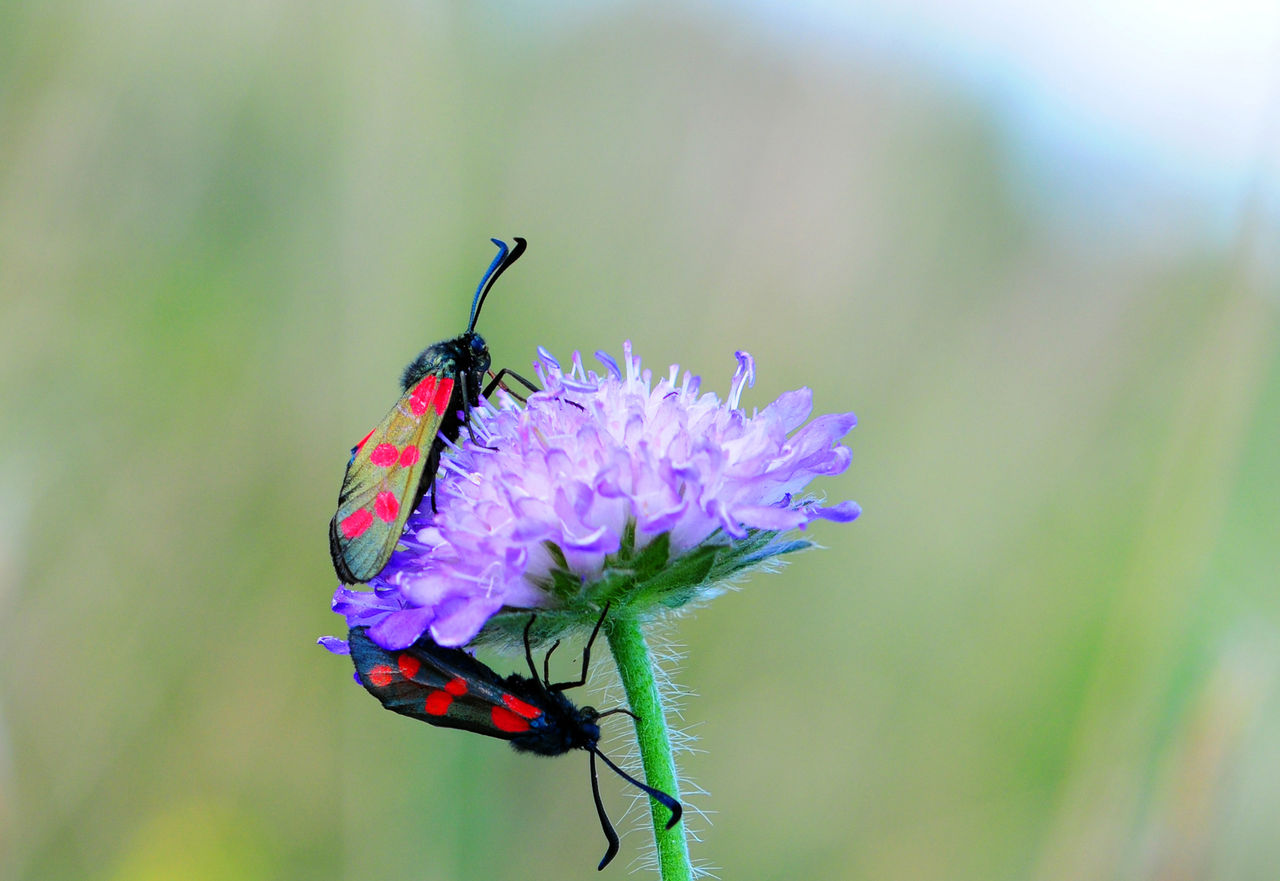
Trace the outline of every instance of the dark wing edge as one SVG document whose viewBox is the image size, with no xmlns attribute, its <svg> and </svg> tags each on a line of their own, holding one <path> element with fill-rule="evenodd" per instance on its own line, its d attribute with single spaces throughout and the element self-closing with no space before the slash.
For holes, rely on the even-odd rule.
<svg viewBox="0 0 1280 881">
<path fill-rule="evenodd" d="M 340 581 L 344 584 L 352 584 L 363 583 L 347 565 L 344 552 L 340 543 L 339 534 L 338 519 L 336 515 L 331 519 L 329 533 L 331 557 L 335 571 Z"/>
<path fill-rule="evenodd" d="M 348 463 L 339 495 L 337 511 L 330 522 L 330 551 L 336 574 L 344 584 L 367 583 L 383 569 L 397 546 L 405 524 L 421 498 L 428 466 L 434 463 L 431 453 L 444 415 L 430 407 L 414 421 L 407 436 L 395 438 L 398 448 L 411 443 L 419 449 L 419 459 L 408 469 L 403 492 L 396 494 L 401 509 L 382 541 L 347 539 L 340 534 L 340 521 L 360 508 L 372 508 L 374 500 L 387 483 L 385 477 L 372 480 L 362 473 L 369 467 L 368 460 L 379 439 L 390 435 L 399 415 L 403 419 L 412 419 L 402 408 L 410 394 L 405 393 L 371 433 Z"/>
</svg>

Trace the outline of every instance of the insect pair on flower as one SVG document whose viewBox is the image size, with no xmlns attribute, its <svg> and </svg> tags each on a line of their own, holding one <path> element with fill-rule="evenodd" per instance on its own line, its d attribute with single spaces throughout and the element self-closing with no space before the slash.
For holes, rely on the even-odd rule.
<svg viewBox="0 0 1280 881">
<path fill-rule="evenodd" d="M 406 367 L 402 379 L 403 394 L 388 415 L 352 449 L 335 516 L 330 523 L 330 550 L 335 570 L 343 584 L 367 583 L 383 570 L 400 540 L 408 517 L 433 488 L 445 445 L 455 442 L 482 394 L 486 399 L 507 375 L 536 392 L 538 387 L 512 370 L 501 369 L 482 390 L 481 385 L 492 363 L 487 345 L 474 327 L 492 284 L 524 253 L 526 240 L 516 237 L 513 250 L 495 238 L 499 250 L 477 288 L 465 333 L 427 347 Z M 585 684 L 591 646 L 608 612 L 607 602 L 583 651 L 582 674 L 577 682 L 550 683 L 548 650 L 541 679 L 534 664 L 529 636 L 532 615 L 523 634 L 530 676 L 502 676 L 461 649 L 442 647 L 425 635 L 401 651 L 390 652 L 371 639 L 364 626 L 349 630 L 349 649 L 361 684 L 389 710 L 441 727 L 457 728 L 509 741 L 515 750 L 556 757 L 577 748 L 589 751 L 594 800 L 609 847 L 599 865 L 601 870 L 615 857 L 620 843 L 601 802 L 595 758 L 670 809 L 669 829 L 679 821 L 683 809 L 676 799 L 628 775 L 598 749 L 600 717 L 631 711 L 621 708 L 602 713 L 589 706 L 577 708 L 563 692 Z"/>
<path fill-rule="evenodd" d="M 499 253 L 476 292 L 466 335 L 428 348 L 409 366 L 396 410 L 354 450 L 330 534 L 335 566 L 344 583 L 335 591 L 331 608 L 344 617 L 349 638 L 320 640 L 333 653 L 355 655 L 358 678 L 387 707 L 427 722 L 507 739 L 518 749 L 555 754 L 582 747 L 596 757 L 601 713 L 569 704 L 563 691 L 579 683 L 552 684 L 534 668 L 531 648 L 579 633 L 605 633 L 640 734 L 638 742 L 653 789 L 626 777 L 650 795 L 655 833 L 678 820 L 679 795 L 659 686 L 642 626 L 676 609 L 710 600 L 751 570 L 774 567 L 780 555 L 813 546 L 795 533 L 817 519 L 849 523 L 860 513 L 853 501 L 826 506 L 803 492 L 815 478 L 843 473 L 852 453 L 840 441 L 857 422 L 851 412 L 812 417 L 812 392 L 805 387 L 784 393 L 759 411 L 738 406 L 745 388 L 754 383 L 755 361 L 742 351 L 726 399 L 700 389 L 699 378 L 676 367 L 655 377 L 624 342 L 622 360 L 596 352 L 604 371 L 589 369 L 576 352 L 567 366 L 539 347 L 535 371 L 543 391 L 499 407 L 477 403 L 507 375 L 533 389 L 533 383 L 501 370 L 483 389 L 490 357 L 474 328 L 485 294 L 522 248 L 516 249 Z M 512 645 L 523 639 L 530 675 L 502 677 L 463 650 L 482 643 Z M 677 833 L 658 836 L 660 860 L 667 865 Z M 602 866 L 617 850 L 593 784 L 609 848 Z"/>
</svg>

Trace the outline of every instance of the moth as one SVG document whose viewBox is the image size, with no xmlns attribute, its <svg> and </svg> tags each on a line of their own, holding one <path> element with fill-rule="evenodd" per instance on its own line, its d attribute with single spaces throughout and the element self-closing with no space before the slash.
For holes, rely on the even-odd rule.
<svg viewBox="0 0 1280 881">
<path fill-rule="evenodd" d="M 464 424 L 470 433 L 469 415 L 481 394 L 488 396 L 508 375 L 534 392 L 538 387 L 509 369 L 500 370 L 482 391 L 481 384 L 492 363 L 487 344 L 474 328 L 492 284 L 525 252 L 526 240 L 515 236 L 512 250 L 501 240 L 492 239 L 499 249 L 474 294 L 467 331 L 454 338 L 427 346 L 405 369 L 401 381 L 402 395 L 385 418 L 352 449 L 339 497 L 337 510 L 330 523 L 330 551 L 336 574 L 344 584 L 366 583 L 383 569 L 399 541 L 409 514 L 416 509 L 433 483 L 445 444 L 456 440 Z"/>
<path fill-rule="evenodd" d="M 590 753 L 590 773 L 595 804 L 608 847 L 597 868 L 602 870 L 617 854 L 620 842 L 602 804 L 596 769 L 597 757 L 629 783 L 649 794 L 672 813 L 665 827 L 670 830 L 682 817 L 683 808 L 675 798 L 630 776 L 599 750 L 600 719 L 618 713 L 634 715 L 624 707 L 601 712 L 590 706 L 577 707 L 563 692 L 585 684 L 591 647 L 607 614 L 607 605 L 583 651 L 581 675 L 575 682 L 549 683 L 549 659 L 559 642 L 553 644 L 544 658 L 541 678 L 534 663 L 528 635 L 535 619 L 531 617 L 524 631 L 525 654 L 530 673 L 528 677 L 514 673 L 504 677 L 461 649 L 443 647 L 424 636 L 409 648 L 391 653 L 370 640 L 364 626 L 349 630 L 350 651 L 360 683 L 389 710 L 439 727 L 456 728 L 508 741 L 518 751 L 556 757 L 578 748 Z"/>
</svg>

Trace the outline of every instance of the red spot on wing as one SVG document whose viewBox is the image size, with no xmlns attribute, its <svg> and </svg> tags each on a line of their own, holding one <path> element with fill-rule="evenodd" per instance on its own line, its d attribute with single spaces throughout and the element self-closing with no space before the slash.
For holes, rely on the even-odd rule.
<svg viewBox="0 0 1280 881">
<path fill-rule="evenodd" d="M 349 540 L 353 540 L 363 534 L 373 522 L 373 515 L 368 509 L 360 508 L 345 518 L 338 524 L 344 537 Z"/>
<path fill-rule="evenodd" d="M 374 511 L 379 518 L 385 522 L 390 523 L 395 521 L 400 511 L 400 504 L 395 494 L 389 491 L 385 491 L 378 494 L 375 500 Z"/>
<path fill-rule="evenodd" d="M 530 730 L 530 726 L 527 720 L 510 711 L 506 707 L 494 706 L 491 711 L 491 719 L 494 725 L 498 730 L 509 733 L 520 733 Z"/>
<path fill-rule="evenodd" d="M 394 677 L 394 673 L 392 669 L 389 665 L 379 664 L 370 669 L 367 674 L 370 682 L 377 687 L 384 687 L 390 684 Z"/>
<path fill-rule="evenodd" d="M 420 453 L 418 447 L 411 445 L 407 445 L 401 453 L 399 460 L 400 465 L 407 468 L 412 466 L 420 459 Z"/>
<path fill-rule="evenodd" d="M 443 378 L 439 382 L 433 403 L 433 407 L 436 412 L 443 414 L 447 412 L 448 407 L 454 386 L 454 381 L 449 378 Z"/>
<path fill-rule="evenodd" d="M 449 693 L 455 696 L 461 696 L 467 693 L 468 689 L 466 681 L 460 677 L 455 677 L 448 682 L 445 686 L 445 690 Z"/>
<path fill-rule="evenodd" d="M 360 451 L 363 447 L 376 430 L 375 426 L 356 446 L 356 452 Z"/>
<path fill-rule="evenodd" d="M 370 454 L 370 462 L 374 465 L 381 467 L 388 467 L 396 463 L 398 459 L 400 451 L 395 445 L 387 443 L 379 443 Z"/>
<path fill-rule="evenodd" d="M 436 388 L 436 376 L 428 375 L 415 387 L 410 396 L 409 404 L 411 412 L 416 416 L 421 416 L 430 405 Z"/>
<path fill-rule="evenodd" d="M 526 719 L 534 719 L 542 715 L 542 710 L 523 701 L 509 694 L 503 694 L 503 701 L 510 710 Z"/>
<path fill-rule="evenodd" d="M 405 679 L 410 680 L 414 677 L 419 670 L 421 666 L 420 660 L 413 656 L 408 654 L 400 654 L 397 659 L 397 665 L 401 673 Z"/>
<path fill-rule="evenodd" d="M 453 696 L 444 691 L 433 691 L 427 696 L 424 707 L 425 712 L 430 715 L 440 716 L 445 714 L 448 710 L 453 700 Z"/>
</svg>

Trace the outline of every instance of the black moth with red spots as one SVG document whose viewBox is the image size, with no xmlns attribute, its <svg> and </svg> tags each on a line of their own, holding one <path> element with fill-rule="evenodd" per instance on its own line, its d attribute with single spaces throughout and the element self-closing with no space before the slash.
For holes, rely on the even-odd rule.
<svg viewBox="0 0 1280 881">
<path fill-rule="evenodd" d="M 539 390 L 530 381 L 508 369 L 499 370 L 482 390 L 482 382 L 492 363 L 487 345 L 474 327 L 493 283 L 523 254 L 527 241 L 517 236 L 513 250 L 495 238 L 499 251 L 483 277 L 473 299 L 468 329 L 457 337 L 428 346 L 404 369 L 401 396 L 387 416 L 352 449 L 329 534 L 331 555 L 336 574 L 344 584 L 366 583 L 382 571 L 395 549 L 410 515 L 433 487 L 443 449 L 457 439 L 464 425 L 475 442 L 468 417 L 481 396 L 488 397 L 509 376 L 533 391 Z"/>
<path fill-rule="evenodd" d="M 525 630 L 525 651 L 530 677 L 512 673 L 505 678 L 461 649 L 441 647 L 425 636 L 407 649 L 391 653 L 372 642 L 363 626 L 349 630 L 350 649 L 360 683 L 389 710 L 441 727 L 457 728 L 509 741 L 515 750 L 556 757 L 577 748 L 589 751 L 593 798 L 609 846 L 597 869 L 603 869 L 619 851 L 619 841 L 601 802 L 595 762 L 597 756 L 618 774 L 668 808 L 672 814 L 665 827 L 669 829 L 681 819 L 682 807 L 676 799 L 633 778 L 598 750 L 600 717 L 631 711 L 619 708 L 601 713 L 591 706 L 577 708 L 563 692 L 585 684 L 590 650 L 607 613 L 607 606 L 584 649 L 581 674 L 578 681 L 551 684 L 548 680 L 549 657 L 559 643 L 554 643 L 544 659 L 541 679 L 535 666 L 529 641 L 532 616 Z"/>
</svg>

